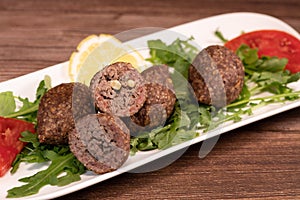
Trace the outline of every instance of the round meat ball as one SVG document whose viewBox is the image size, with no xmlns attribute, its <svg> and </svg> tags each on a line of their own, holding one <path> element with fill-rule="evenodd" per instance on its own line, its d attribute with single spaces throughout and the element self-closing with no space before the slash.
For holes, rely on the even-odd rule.
<svg viewBox="0 0 300 200">
<path fill-rule="evenodd" d="M 102 112 L 108 113 L 114 115 L 122 117 L 129 116 L 135 114 L 143 105 L 146 99 L 147 94 L 146 89 L 144 85 L 144 80 L 140 73 L 129 63 L 122 62 L 118 62 L 107 66 L 103 69 L 94 75 L 91 81 L 90 85 L 90 89 L 93 97 L 95 101 L 96 107 Z"/>
<path fill-rule="evenodd" d="M 174 107 L 176 99 L 172 81 L 169 74 L 168 66 L 164 65 L 157 65 L 149 68 L 142 72 L 142 75 L 146 82 L 147 94 L 147 98 L 142 108 L 137 113 L 130 117 L 131 119 L 131 123 L 127 123 L 130 130 L 132 134 L 143 131 L 150 130 L 158 126 L 163 125 L 168 117 L 172 114 Z"/>
<path fill-rule="evenodd" d="M 234 52 L 227 48 L 223 46 L 217 45 L 213 45 L 208 47 L 203 50 L 197 55 L 189 69 L 189 81 L 192 87 L 199 102 L 204 104 L 213 105 L 217 107 L 222 107 L 228 104 L 237 99 L 239 95 L 242 90 L 244 82 L 244 67 L 241 60 L 239 58 Z"/>
<path fill-rule="evenodd" d="M 105 113 L 101 113 L 95 114 L 88 115 L 82 118 L 77 121 L 74 129 L 69 135 L 69 143 L 70 149 L 79 161 L 84 164 L 86 168 L 98 174 L 101 174 L 115 170 L 122 166 L 127 159 L 129 155 L 130 149 L 130 134 L 128 129 L 122 121 L 118 117 Z"/>
<path fill-rule="evenodd" d="M 68 144 L 68 133 L 74 128 L 75 124 L 75 120 L 79 119 L 79 118 L 88 114 L 95 113 L 95 109 L 94 104 L 91 97 L 91 94 L 88 87 L 83 84 L 79 83 L 63 83 L 47 91 L 42 98 L 39 107 L 37 114 L 37 130 L 39 141 L 42 143 L 57 145 L 58 144 Z"/>
</svg>

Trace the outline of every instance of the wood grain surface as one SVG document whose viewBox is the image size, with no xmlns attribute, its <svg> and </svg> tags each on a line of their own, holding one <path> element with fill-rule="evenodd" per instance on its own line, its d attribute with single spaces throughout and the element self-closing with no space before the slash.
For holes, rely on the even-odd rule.
<svg viewBox="0 0 300 200">
<path fill-rule="evenodd" d="M 62 197 L 57 199 L 194 199 L 300 199 L 300 107 L 229 132 L 221 136 L 217 144 L 209 155 L 203 159 L 198 158 L 198 154 L 201 144 L 192 145 L 183 156 L 170 165 L 160 170 L 148 173 L 127 173 L 71 194 Z M 129 1 L 119 0 L 103 0 L 75 1 L 69 0 L 57 1 L 45 0 L 41 1 L 33 0 L 0 0 L 0 82 L 25 74 L 68 60 L 71 54 L 82 39 L 91 34 L 107 33 L 114 34 L 134 28 L 145 27 L 161 27 L 166 28 L 202 18 L 224 13 L 235 12 L 256 12 L 272 15 L 288 23 L 300 32 L 300 0 L 199 0 L 152 1 L 140 0 Z"/>
</svg>

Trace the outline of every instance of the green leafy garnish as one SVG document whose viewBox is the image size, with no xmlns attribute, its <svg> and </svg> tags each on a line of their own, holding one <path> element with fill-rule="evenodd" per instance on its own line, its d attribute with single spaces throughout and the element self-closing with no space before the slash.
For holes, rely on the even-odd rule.
<svg viewBox="0 0 300 200">
<path fill-rule="evenodd" d="M 229 40 L 225 38 L 221 32 L 217 29 L 214 33 L 216 37 L 217 36 L 223 43 L 225 43 Z"/>
<path fill-rule="evenodd" d="M 0 116 L 5 116 L 10 114 L 14 112 L 16 108 L 16 105 L 14 97 L 12 92 L 10 91 L 6 92 L 4 92 L 0 93 Z"/>
<path fill-rule="evenodd" d="M 288 84 L 292 82 L 298 81 L 300 77 L 300 73 L 291 74 L 290 72 L 284 69 L 288 61 L 286 58 L 270 57 L 266 56 L 258 57 L 258 49 L 253 49 L 248 46 L 244 44 L 239 47 L 236 53 L 242 61 L 245 68 L 246 77 L 245 80 L 245 86 L 243 87 L 248 87 L 247 90 L 250 91 L 250 96 L 258 94 L 262 92 L 269 92 L 275 94 L 292 93 L 292 89 L 288 87 Z"/>
<path fill-rule="evenodd" d="M 166 44 L 160 40 L 149 40 L 148 42 L 148 46 L 150 50 L 150 53 L 151 57 L 146 59 L 154 64 L 166 64 L 166 65 L 174 67 L 175 70 L 180 73 L 186 78 L 187 78 L 188 74 L 187 70 L 192 61 L 195 57 L 199 51 L 196 47 L 189 43 L 193 38 L 192 36 L 190 39 L 184 40 L 177 39 L 169 45 Z"/>
<path fill-rule="evenodd" d="M 27 98 L 18 97 L 14 97 L 12 92 L 9 91 L 0 93 L 0 116 L 6 117 L 9 118 L 17 118 L 25 120 L 36 124 L 36 117 L 38 108 L 41 98 L 46 92 L 47 90 L 51 88 L 51 80 L 49 76 L 45 76 L 44 80 L 40 82 L 40 83 L 36 91 L 36 100 L 32 102 Z M 23 105 L 17 110 L 16 109 L 17 102 L 19 102 Z"/>
<path fill-rule="evenodd" d="M 50 161 L 50 164 L 48 168 L 44 170 L 39 172 L 32 176 L 23 178 L 18 180 L 27 184 L 17 187 L 8 190 L 7 198 L 15 198 L 22 197 L 35 194 L 44 186 L 50 184 L 50 185 L 63 186 L 76 181 L 80 181 L 80 175 L 85 172 L 85 168 L 76 158 L 71 152 L 67 145 L 56 145 L 58 146 L 40 144 L 38 141 L 37 135 L 29 132 L 23 132 L 21 140 L 28 143 L 24 150 L 18 156 L 13 165 L 12 173 L 16 171 L 18 167 L 21 162 L 35 163 L 39 163 L 43 162 Z"/>
</svg>

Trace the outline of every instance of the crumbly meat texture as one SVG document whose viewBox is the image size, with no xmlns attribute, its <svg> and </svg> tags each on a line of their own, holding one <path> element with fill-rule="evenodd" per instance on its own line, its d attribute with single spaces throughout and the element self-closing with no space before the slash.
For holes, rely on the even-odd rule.
<svg viewBox="0 0 300 200">
<path fill-rule="evenodd" d="M 109 114 L 103 113 L 95 114 L 88 115 L 84 117 L 77 121 L 74 129 L 69 135 L 69 141 L 70 149 L 79 161 L 84 164 L 86 168 L 98 174 L 101 174 L 115 170 L 122 166 L 127 159 L 129 155 L 130 149 L 130 134 L 128 129 L 122 121 L 117 117 Z"/>
<path fill-rule="evenodd" d="M 168 67 L 165 65 L 156 65 L 158 66 L 153 66 L 142 72 L 142 76 L 143 76 L 146 82 L 147 92 L 148 92 L 146 101 L 142 108 L 137 113 L 132 116 L 129 123 L 127 123 L 132 134 L 143 131 L 152 129 L 158 126 L 163 125 L 168 117 L 172 114 L 174 107 L 176 99 L 172 81 L 169 74 Z"/>
<path fill-rule="evenodd" d="M 129 116 L 135 114 L 143 105 L 146 99 L 147 93 L 146 88 L 144 84 L 144 80 L 140 73 L 129 63 L 122 62 L 118 62 L 107 66 L 96 74 L 92 79 L 90 85 L 90 89 L 92 93 L 97 108 L 102 112 L 108 113 L 114 115 L 122 117 Z"/>
<path fill-rule="evenodd" d="M 206 48 L 199 53 L 196 57 L 189 69 L 189 81 L 192 87 L 199 102 L 210 105 L 214 105 L 218 107 L 221 107 L 232 102 L 237 99 L 239 95 L 242 90 L 244 82 L 244 67 L 240 59 L 234 52 L 223 46 L 215 45 Z"/>
<path fill-rule="evenodd" d="M 80 83 L 64 83 L 50 89 L 42 98 L 40 103 L 37 115 L 37 123 L 38 125 L 37 130 L 39 141 L 42 143 L 57 145 L 60 144 L 68 144 L 68 134 L 74 127 L 75 120 L 79 119 L 79 118 L 88 114 L 95 113 L 94 105 L 92 101 L 91 94 L 88 87 Z"/>
</svg>

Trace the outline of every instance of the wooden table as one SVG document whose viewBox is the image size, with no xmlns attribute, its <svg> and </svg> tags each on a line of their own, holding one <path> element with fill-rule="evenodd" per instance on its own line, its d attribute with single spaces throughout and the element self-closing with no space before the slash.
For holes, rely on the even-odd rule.
<svg viewBox="0 0 300 200">
<path fill-rule="evenodd" d="M 127 173 L 58 199 L 203 199 L 300 199 L 300 107 L 235 130 L 222 135 L 212 152 L 205 159 L 199 159 L 198 154 L 201 144 L 197 144 L 190 147 L 181 158 L 169 166 L 154 172 L 137 174 Z M 78 1 L 65 0 L 61 1 L 34 1 L 0 0 L 0 82 L 25 74 L 68 60 L 71 53 L 82 39 L 91 34 L 106 33 L 115 34 L 129 29 L 148 26 L 166 28 L 213 15 L 224 13 L 242 11 L 257 12 L 272 15 L 287 22 L 300 32 L 300 0 L 263 0 L 259 1 L 253 0 L 244 1 L 222 0 L 211 1 L 207 0 L 148 1 L 144 0 L 126 1 L 119 0 L 109 1 Z"/>
</svg>

